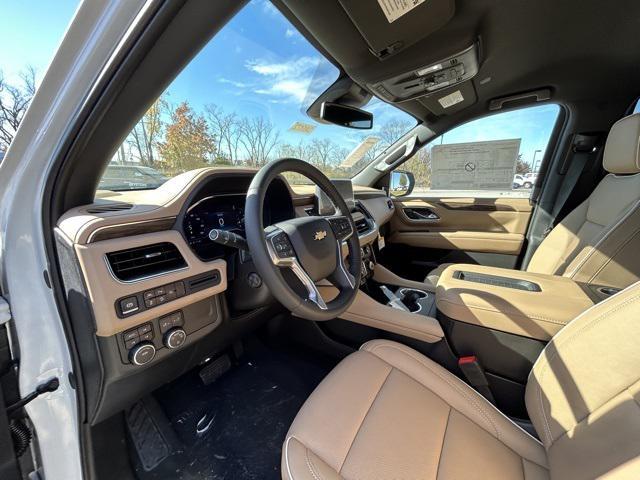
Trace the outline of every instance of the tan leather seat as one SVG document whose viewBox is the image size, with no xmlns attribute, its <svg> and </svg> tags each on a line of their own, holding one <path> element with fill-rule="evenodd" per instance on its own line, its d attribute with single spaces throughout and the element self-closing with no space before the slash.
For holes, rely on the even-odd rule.
<svg viewBox="0 0 640 480">
<path fill-rule="evenodd" d="M 640 246 L 640 136 L 640 113 L 623 118 L 613 125 L 606 142 L 602 165 L 609 173 L 599 184 L 586 201 L 571 212 L 556 226 L 538 247 L 527 268 L 528 272 L 565 276 L 580 282 L 624 288 L 640 279 L 640 256 L 636 254 Z M 430 272 L 424 282 L 433 289 L 447 263 Z"/>
<path fill-rule="evenodd" d="M 640 302 L 640 283 L 589 309 L 558 333 L 545 349 L 533 367 L 526 389 L 527 409 L 541 442 L 528 435 L 462 381 L 432 361 L 408 347 L 389 341 L 371 341 L 341 362 L 318 387 L 303 406 L 287 434 L 282 454 L 282 477 L 288 480 L 447 479 L 540 479 L 640 478 Z"/>
</svg>

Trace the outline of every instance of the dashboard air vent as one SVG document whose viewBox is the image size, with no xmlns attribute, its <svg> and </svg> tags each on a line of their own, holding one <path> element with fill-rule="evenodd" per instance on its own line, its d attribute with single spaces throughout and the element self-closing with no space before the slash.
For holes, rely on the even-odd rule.
<svg viewBox="0 0 640 480">
<path fill-rule="evenodd" d="M 103 204 L 91 206 L 86 209 L 87 213 L 96 214 L 120 211 L 128 210 L 132 208 L 132 205 L 127 203 L 110 203 L 106 204 Z"/>
<path fill-rule="evenodd" d="M 358 234 L 360 236 L 369 232 L 375 228 L 375 223 L 371 215 L 361 202 L 356 202 L 355 211 L 361 213 L 362 217 L 355 220 L 355 223 Z"/>
<path fill-rule="evenodd" d="M 171 243 L 165 242 L 147 246 L 107 253 L 107 259 L 113 273 L 116 278 L 122 281 L 132 281 L 147 277 L 154 276 L 187 267 L 187 265 L 183 257 L 175 245 Z"/>
<path fill-rule="evenodd" d="M 355 223 L 358 234 L 361 235 L 371 230 L 371 227 L 367 218 L 361 218 L 357 220 L 356 219 Z"/>
</svg>

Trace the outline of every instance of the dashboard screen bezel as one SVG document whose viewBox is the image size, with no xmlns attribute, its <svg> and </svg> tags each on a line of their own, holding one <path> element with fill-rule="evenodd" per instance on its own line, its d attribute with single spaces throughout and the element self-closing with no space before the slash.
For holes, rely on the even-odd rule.
<svg viewBox="0 0 640 480">
<path fill-rule="evenodd" d="M 330 179 L 331 182 L 336 188 L 348 207 L 349 211 L 353 211 L 355 207 L 355 199 L 354 195 L 353 184 L 350 179 Z M 335 207 L 327 195 L 316 185 L 316 196 L 318 200 L 318 210 L 320 215 L 326 215 L 331 214 L 335 211 Z"/>
</svg>

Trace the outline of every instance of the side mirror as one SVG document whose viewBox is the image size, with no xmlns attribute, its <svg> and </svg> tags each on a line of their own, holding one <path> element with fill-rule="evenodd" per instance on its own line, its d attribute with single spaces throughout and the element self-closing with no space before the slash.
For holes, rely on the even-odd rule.
<svg viewBox="0 0 640 480">
<path fill-rule="evenodd" d="M 321 106 L 320 114 L 320 118 L 325 121 L 340 126 L 355 129 L 371 129 L 373 126 L 373 114 L 355 107 L 335 103 L 323 102 Z"/>
<path fill-rule="evenodd" d="M 389 186 L 390 190 L 390 194 L 397 197 L 409 195 L 412 192 L 415 185 L 415 179 L 412 173 L 410 172 L 399 170 L 393 170 L 390 175 L 390 182 Z"/>
</svg>

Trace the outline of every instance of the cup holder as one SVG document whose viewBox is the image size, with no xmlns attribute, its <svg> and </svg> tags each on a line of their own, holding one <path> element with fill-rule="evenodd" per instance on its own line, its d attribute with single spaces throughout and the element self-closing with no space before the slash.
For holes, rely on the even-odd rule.
<svg viewBox="0 0 640 480">
<path fill-rule="evenodd" d="M 419 312 L 423 308 L 419 300 L 426 298 L 430 295 L 423 291 L 415 289 L 409 288 L 402 288 L 398 291 L 398 295 L 404 304 L 409 310 L 410 312 L 415 313 Z"/>
<path fill-rule="evenodd" d="M 620 288 L 610 287 L 599 287 L 598 290 L 603 294 L 607 296 L 611 296 L 616 294 L 620 292 L 621 290 Z"/>
</svg>

